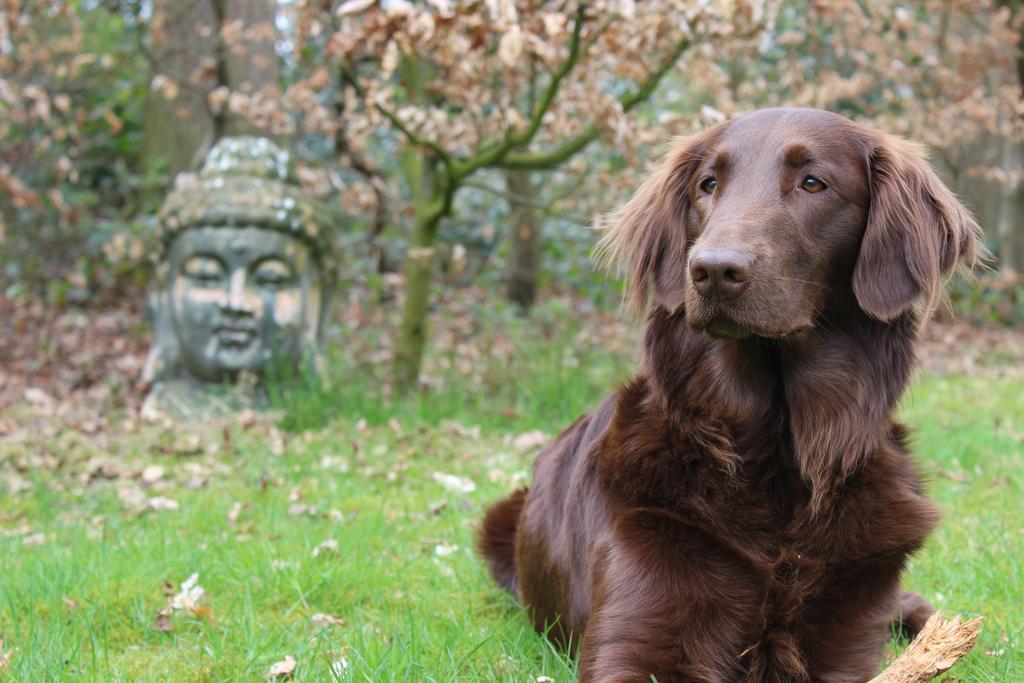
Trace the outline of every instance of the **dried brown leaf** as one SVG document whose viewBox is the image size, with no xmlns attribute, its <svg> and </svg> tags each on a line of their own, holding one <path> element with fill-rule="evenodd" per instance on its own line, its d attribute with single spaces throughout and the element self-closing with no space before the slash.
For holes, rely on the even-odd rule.
<svg viewBox="0 0 1024 683">
<path fill-rule="evenodd" d="M 16 651 L 16 648 L 5 651 L 5 642 L 3 638 L 0 638 L 0 672 L 8 670 L 12 659 Z"/>
<path fill-rule="evenodd" d="M 323 627 L 342 627 L 346 624 L 342 618 L 333 616 L 325 613 L 316 613 L 310 619 L 316 624 Z"/>
<path fill-rule="evenodd" d="M 154 630 L 162 632 L 170 632 L 174 629 L 169 618 L 170 611 L 166 610 L 160 610 L 153 622 L 152 627 Z"/>
<path fill-rule="evenodd" d="M 272 665 L 267 672 L 266 677 L 273 679 L 286 679 L 292 676 L 297 666 L 297 662 L 292 656 L 288 655 L 282 660 Z"/>
</svg>

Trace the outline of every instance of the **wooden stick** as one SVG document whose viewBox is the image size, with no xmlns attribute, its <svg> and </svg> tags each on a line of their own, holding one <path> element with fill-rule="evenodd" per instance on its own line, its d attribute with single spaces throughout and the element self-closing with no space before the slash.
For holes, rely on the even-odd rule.
<svg viewBox="0 0 1024 683">
<path fill-rule="evenodd" d="M 963 622 L 959 615 L 950 620 L 944 619 L 938 612 L 929 618 L 924 627 L 903 653 L 886 669 L 868 683 L 926 683 L 949 669 L 973 647 L 981 629 L 981 621 L 979 617 Z"/>
</svg>

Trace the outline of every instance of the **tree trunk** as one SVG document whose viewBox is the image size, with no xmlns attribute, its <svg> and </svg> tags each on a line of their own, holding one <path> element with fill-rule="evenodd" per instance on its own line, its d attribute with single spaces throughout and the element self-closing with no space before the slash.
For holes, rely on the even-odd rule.
<svg viewBox="0 0 1024 683">
<path fill-rule="evenodd" d="M 252 94 L 266 87 L 277 87 L 280 76 L 280 65 L 274 46 L 277 35 L 275 17 L 277 5 L 276 0 L 213 0 L 222 3 L 225 22 L 240 22 L 245 30 L 254 31 L 260 38 L 245 41 L 244 51 L 237 51 L 226 45 L 222 45 L 221 60 L 223 76 L 222 81 L 231 91 Z M 245 117 L 226 112 L 225 135 L 266 134 L 265 130 Z"/>
<path fill-rule="evenodd" d="M 999 268 L 1006 270 L 1011 270 L 1017 273 L 1024 273 L 1024 184 L 1008 188 L 1003 191 L 1000 206 L 998 225 L 998 246 Z M 1024 145 L 1018 142 L 1007 142 L 1003 160 L 1003 168 L 1020 168 L 1024 163 Z"/>
<path fill-rule="evenodd" d="M 1019 273 L 1024 272 L 1024 183 L 1004 194 L 1004 201 L 1001 207 L 998 229 L 1000 245 L 1000 267 Z M 1018 39 L 1016 63 L 1017 84 L 1022 97 L 1024 97 L 1024 31 L 1018 31 Z M 1017 142 L 1008 142 L 1005 147 L 1011 163 L 1010 167 L 1020 167 L 1024 162 L 1024 144 Z M 1014 19 L 1019 19 L 1022 9 L 1022 0 L 1004 0 L 1001 4 L 1009 8 Z M 1004 155 L 1004 169 L 1008 167 Z"/>
<path fill-rule="evenodd" d="M 154 0 L 151 36 L 155 76 L 164 75 L 176 84 L 177 94 L 169 99 L 164 92 L 151 89 L 147 96 L 144 127 L 144 145 L 147 156 L 165 160 L 171 175 L 193 167 L 197 151 L 214 137 L 214 121 L 206 101 L 206 93 L 214 83 L 201 69 L 202 62 L 215 58 L 217 34 L 215 30 L 216 18 L 210 0 Z"/>
<path fill-rule="evenodd" d="M 409 147 L 402 156 L 402 167 L 413 200 L 415 218 L 404 268 L 404 283 L 405 299 L 394 348 L 393 389 L 397 396 L 417 387 L 426 341 L 428 312 L 439 224 L 443 214 L 435 208 L 443 199 L 443 189 L 437 186 L 435 170 L 431 160 L 423 156 L 418 149 Z"/>
<path fill-rule="evenodd" d="M 510 196 L 510 219 L 509 250 L 506 277 L 506 295 L 525 315 L 535 302 L 537 296 L 541 247 L 541 224 L 533 204 L 534 196 L 534 188 L 529 171 L 510 170 L 505 173 L 507 190 Z"/>
<path fill-rule="evenodd" d="M 200 163 L 206 151 L 222 136 L 262 132 L 243 115 L 232 114 L 226 107 L 216 112 L 212 112 L 207 102 L 208 93 L 221 85 L 234 92 L 253 93 L 265 86 L 277 86 L 280 70 L 270 31 L 275 28 L 276 3 L 272 0 L 154 0 L 151 37 L 155 76 L 162 75 L 178 85 L 178 95 L 169 100 L 160 92 L 150 92 L 147 100 L 145 126 L 146 154 L 165 159 L 171 175 L 193 168 Z M 266 38 L 246 41 L 243 50 L 236 50 L 222 41 L 220 27 L 238 21 L 245 30 L 263 25 L 268 29 Z"/>
<path fill-rule="evenodd" d="M 416 221 L 404 269 L 405 300 L 395 346 L 394 387 L 396 394 L 404 394 L 417 386 L 426 341 L 428 312 L 433 272 L 438 221 Z"/>
<path fill-rule="evenodd" d="M 404 284 L 405 298 L 401 317 L 395 340 L 393 367 L 393 391 L 395 395 L 402 395 L 417 387 L 426 343 L 428 315 L 439 225 L 450 210 L 447 182 L 452 182 L 438 173 L 438 160 L 425 154 L 420 146 L 408 145 L 401 156 L 401 170 L 407 185 L 414 209 L 414 222 L 404 269 Z M 422 85 L 429 77 L 423 73 L 424 65 L 420 60 L 404 57 L 399 62 L 398 71 L 412 102 L 420 102 L 428 99 Z"/>
</svg>

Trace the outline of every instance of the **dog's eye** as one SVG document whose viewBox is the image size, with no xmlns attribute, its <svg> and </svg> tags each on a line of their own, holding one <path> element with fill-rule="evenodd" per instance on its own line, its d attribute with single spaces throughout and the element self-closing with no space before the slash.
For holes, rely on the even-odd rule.
<svg viewBox="0 0 1024 683">
<path fill-rule="evenodd" d="M 710 177 L 703 180 L 700 184 L 700 189 L 704 192 L 708 194 L 713 194 L 717 187 L 717 183 L 716 178 Z"/>
<path fill-rule="evenodd" d="M 818 193 L 828 188 L 825 183 L 819 179 L 813 176 L 807 176 L 802 183 L 801 186 L 805 191 L 812 193 Z"/>
</svg>

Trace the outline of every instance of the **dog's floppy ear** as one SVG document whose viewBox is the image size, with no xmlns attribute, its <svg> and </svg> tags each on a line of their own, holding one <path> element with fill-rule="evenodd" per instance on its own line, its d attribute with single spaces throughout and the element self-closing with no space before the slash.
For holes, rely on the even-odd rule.
<svg viewBox="0 0 1024 683">
<path fill-rule="evenodd" d="M 980 227 L 968 211 L 932 170 L 918 147 L 904 140 L 881 134 L 874 134 L 867 151 L 870 194 L 870 203 L 866 226 L 853 276 L 853 291 L 862 310 L 878 320 L 891 321 L 907 311 L 920 297 L 926 301 L 926 311 L 933 309 L 943 280 L 958 264 L 973 265 L 979 250 Z"/>
<path fill-rule="evenodd" d="M 645 179 L 629 201 L 603 219 L 605 234 L 598 246 L 602 261 L 607 265 L 614 264 L 624 268 L 630 286 L 629 299 L 638 311 L 646 308 L 649 296 L 653 292 L 654 303 L 674 314 L 682 305 L 687 271 L 687 225 L 694 177 L 712 142 L 725 124 L 720 124 L 703 132 L 676 140 L 670 152 L 655 171 Z"/>
</svg>

